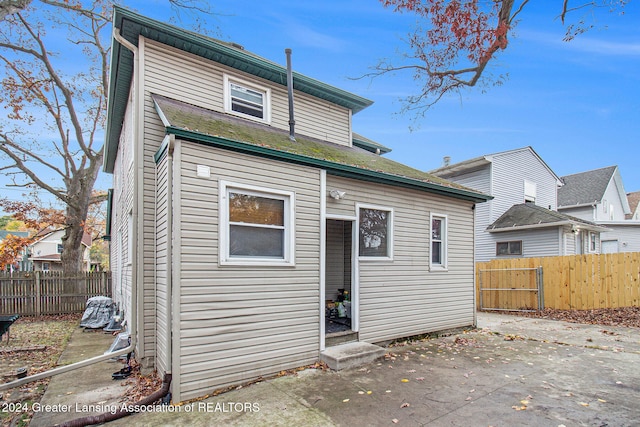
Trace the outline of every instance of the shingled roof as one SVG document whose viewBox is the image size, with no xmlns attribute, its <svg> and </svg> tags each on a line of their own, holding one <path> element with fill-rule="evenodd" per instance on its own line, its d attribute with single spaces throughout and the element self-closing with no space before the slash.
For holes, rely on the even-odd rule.
<svg viewBox="0 0 640 427">
<path fill-rule="evenodd" d="M 563 207 L 578 206 L 597 202 L 601 202 L 607 188 L 618 166 L 611 166 L 603 168 L 565 176 L 561 178 L 564 184 L 558 191 L 558 206 Z"/>
<path fill-rule="evenodd" d="M 325 169 L 330 174 L 425 191 L 476 202 L 484 202 L 492 197 L 405 165 L 356 146 L 344 146 L 298 135 L 295 141 L 291 141 L 287 132 L 237 118 L 176 100 L 157 95 L 152 95 L 156 108 L 166 128 L 166 132 L 179 138 L 203 144 L 298 164 Z M 161 147 L 157 155 L 157 159 L 167 147 Z"/>
<path fill-rule="evenodd" d="M 632 192 L 627 194 L 627 198 L 630 208 L 631 213 L 625 215 L 626 220 L 627 219 L 632 219 L 640 201 L 640 191 L 635 191 L 637 192 Z"/>
<path fill-rule="evenodd" d="M 486 230 L 492 232 L 512 231 L 522 229 L 526 229 L 552 227 L 556 227 L 564 225 L 576 226 L 583 229 L 595 231 L 605 231 L 606 227 L 600 226 L 592 222 L 568 215 L 563 214 L 531 203 L 525 203 L 512 206 L 492 224 Z"/>
</svg>

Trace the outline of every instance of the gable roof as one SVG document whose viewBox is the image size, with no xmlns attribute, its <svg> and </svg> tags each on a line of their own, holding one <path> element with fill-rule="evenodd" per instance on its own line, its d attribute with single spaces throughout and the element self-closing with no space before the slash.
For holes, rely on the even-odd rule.
<svg viewBox="0 0 640 427">
<path fill-rule="evenodd" d="M 303 136 L 296 136 L 296 141 L 291 141 L 288 136 L 288 132 L 244 120 L 158 95 L 152 95 L 157 111 L 165 125 L 167 134 L 173 134 L 178 138 L 216 147 L 298 164 L 325 169 L 330 174 L 424 191 L 476 202 L 484 202 L 492 197 L 399 163 L 356 146 L 343 146 Z M 164 144 L 156 154 L 157 161 L 168 147 Z"/>
<path fill-rule="evenodd" d="M 558 208 L 574 207 L 588 205 L 601 202 L 609 185 L 613 180 L 616 186 L 625 214 L 630 212 L 629 206 L 617 165 L 602 168 L 565 176 L 561 178 L 565 186 L 558 188 Z"/>
<path fill-rule="evenodd" d="M 112 173 L 128 97 L 133 79 L 134 55 L 123 43 L 138 46 L 139 35 L 225 65 L 273 82 L 285 86 L 287 81 L 287 72 L 286 68 L 246 51 L 239 45 L 221 41 L 154 20 L 118 6 L 114 6 L 113 24 L 115 37 L 112 42 L 111 69 L 107 111 L 108 121 L 106 131 L 104 161 L 104 172 Z M 348 108 L 356 113 L 371 105 L 372 101 L 293 71 L 294 89 Z"/>
<path fill-rule="evenodd" d="M 558 182 L 560 184 L 560 178 L 555 173 L 537 153 L 531 146 L 527 146 L 519 148 L 485 155 L 477 157 L 453 164 L 447 165 L 430 171 L 431 174 L 445 178 L 453 177 L 480 169 L 484 166 L 493 163 L 493 158 L 523 151 L 530 151 Z"/>
<path fill-rule="evenodd" d="M 640 201 L 640 191 L 636 191 L 636 192 L 627 193 L 627 198 L 629 205 L 630 209 L 630 213 L 625 215 L 626 219 L 631 219 L 636 211 L 637 208 Z"/>
<path fill-rule="evenodd" d="M 33 246 L 44 240 L 49 238 L 53 238 L 53 240 L 58 240 L 62 241 L 62 236 L 56 236 L 64 233 L 65 228 L 59 228 L 55 229 L 51 228 L 45 228 L 37 233 L 35 237 L 36 239 L 28 246 Z M 90 247 L 92 244 L 92 236 L 88 233 L 84 232 L 81 243 L 86 247 Z"/>
<path fill-rule="evenodd" d="M 530 203 L 523 203 L 511 207 L 492 224 L 487 227 L 487 231 L 492 232 L 499 232 L 538 228 L 555 227 L 569 225 L 588 230 L 597 231 L 606 231 L 607 229 L 592 222 L 564 214 Z"/>
</svg>

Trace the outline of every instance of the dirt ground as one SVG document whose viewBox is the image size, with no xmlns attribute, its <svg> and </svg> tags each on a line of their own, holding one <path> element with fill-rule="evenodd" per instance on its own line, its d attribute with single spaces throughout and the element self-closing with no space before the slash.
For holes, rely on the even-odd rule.
<svg viewBox="0 0 640 427">
<path fill-rule="evenodd" d="M 10 327 L 10 340 L 4 335 L 0 344 L 0 382 L 5 383 L 16 380 L 16 370 L 20 368 L 27 368 L 28 376 L 51 369 L 57 365 L 58 360 L 66 345 L 74 329 L 78 326 L 82 314 L 33 317 L 21 317 Z M 49 379 L 42 379 L 2 393 L 0 402 L 22 404 L 38 402 L 46 389 Z M 0 411 L 0 422 L 4 425 L 28 425 L 30 414 L 26 412 L 18 414 Z"/>
</svg>

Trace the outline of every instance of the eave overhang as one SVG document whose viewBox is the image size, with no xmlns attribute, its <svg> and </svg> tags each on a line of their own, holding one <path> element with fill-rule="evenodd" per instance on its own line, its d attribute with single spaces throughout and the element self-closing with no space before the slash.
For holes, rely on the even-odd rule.
<svg viewBox="0 0 640 427">
<path fill-rule="evenodd" d="M 287 69 L 282 66 L 250 53 L 229 43 L 222 42 L 157 21 L 130 11 L 121 7 L 114 6 L 113 24 L 114 32 L 118 32 L 127 41 L 137 48 L 141 36 L 176 48 L 273 82 L 285 86 L 287 81 Z M 104 161 L 103 170 L 108 173 L 112 173 L 133 76 L 134 54 L 113 37 L 112 42 L 111 69 L 107 111 L 108 120 L 106 130 Z M 354 114 L 371 105 L 373 101 L 345 91 L 299 73 L 293 72 L 294 89 L 352 110 Z"/>
<path fill-rule="evenodd" d="M 167 126 L 166 134 L 172 134 L 179 139 L 257 156 L 326 170 L 328 174 L 349 178 L 423 191 L 478 203 L 485 202 L 493 197 L 462 189 L 450 187 L 401 176 L 381 172 L 357 167 L 279 150 L 201 133 L 172 126 Z M 155 156 L 156 162 L 160 159 L 167 147 L 163 146 L 158 151 Z"/>
</svg>

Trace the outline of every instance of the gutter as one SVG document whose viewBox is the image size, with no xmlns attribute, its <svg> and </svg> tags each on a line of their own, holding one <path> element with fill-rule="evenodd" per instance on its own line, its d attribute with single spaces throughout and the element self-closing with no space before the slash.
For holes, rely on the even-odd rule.
<svg viewBox="0 0 640 427">
<path fill-rule="evenodd" d="M 133 352 L 136 346 L 137 328 L 137 323 L 135 320 L 138 314 L 137 306 L 138 300 L 136 291 L 137 287 L 137 281 L 134 273 L 132 276 L 132 294 L 130 335 L 131 339 L 129 346 L 119 350 L 68 365 L 58 367 L 53 369 L 0 385 L 0 392 L 7 390 L 38 380 L 47 378 L 64 373 L 109 360 L 115 357 Z M 123 38 L 114 28 L 113 34 L 113 38 L 128 48 L 132 50 L 136 58 L 137 49 Z"/>
</svg>

